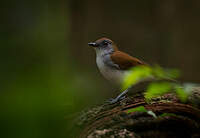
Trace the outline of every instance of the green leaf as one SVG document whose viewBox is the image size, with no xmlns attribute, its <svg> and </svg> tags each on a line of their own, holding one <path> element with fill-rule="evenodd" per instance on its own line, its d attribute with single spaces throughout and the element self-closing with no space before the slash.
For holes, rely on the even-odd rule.
<svg viewBox="0 0 200 138">
<path fill-rule="evenodd" d="M 164 113 L 160 115 L 159 116 L 159 117 L 172 116 L 176 116 L 176 114 L 172 113 Z"/>
<path fill-rule="evenodd" d="M 166 77 L 165 73 L 166 74 L 164 70 L 164 68 L 163 70 L 160 66 L 156 65 L 153 67 L 153 73 L 156 78 L 164 78 Z"/>
<path fill-rule="evenodd" d="M 146 108 L 143 106 L 138 106 L 140 107 L 133 108 L 127 111 L 127 113 L 138 112 L 147 112 Z"/>
<path fill-rule="evenodd" d="M 167 75 L 166 73 L 167 78 L 174 79 L 175 79 L 179 77 L 180 77 L 180 71 L 176 69 L 167 69 L 166 71 Z"/>
<path fill-rule="evenodd" d="M 146 66 L 137 66 L 131 69 L 129 75 L 128 73 L 124 79 L 121 90 L 123 91 L 128 88 L 135 84 L 144 80 L 148 78 L 153 78 L 158 80 L 162 80 L 164 79 L 168 80 L 172 80 L 179 77 L 180 73 L 178 70 L 174 69 L 164 69 L 157 65 L 152 66 L 154 67 Z M 145 94 L 145 96 L 146 100 L 150 100 L 155 97 L 161 96 L 166 93 L 173 89 L 176 93 L 180 100 L 184 102 L 187 98 L 187 95 L 182 88 L 178 87 L 175 87 L 174 83 L 171 83 L 167 81 L 161 81 L 163 82 L 152 83 L 147 87 L 147 91 Z"/>
<path fill-rule="evenodd" d="M 137 66 L 131 69 L 129 74 L 126 75 L 122 84 L 122 91 L 139 82 L 140 81 L 141 81 L 147 78 L 152 77 L 156 79 L 175 79 L 179 77 L 180 73 L 178 70 L 174 69 L 164 69 L 157 65 L 152 66 L 154 67 L 146 66 Z"/>
<path fill-rule="evenodd" d="M 176 86 L 175 87 L 175 91 L 177 96 L 181 101 L 182 102 L 186 102 L 188 97 L 188 96 L 187 92 L 180 86 L 178 85 Z"/>
<path fill-rule="evenodd" d="M 140 81 L 151 76 L 152 76 L 152 68 L 151 68 L 148 66 L 138 66 L 136 67 L 135 67 L 131 69 L 129 74 L 127 74 L 127 75 L 124 79 L 122 86 L 122 90 L 124 90 L 135 84 Z"/>
<path fill-rule="evenodd" d="M 160 65 L 155 65 L 153 68 L 153 73 L 155 77 L 160 79 L 164 78 L 175 79 L 179 77 L 180 76 L 180 72 L 176 69 L 164 69 L 159 66 Z"/>
<path fill-rule="evenodd" d="M 145 93 L 145 97 L 147 100 L 151 100 L 152 98 L 160 96 L 168 92 L 172 89 L 172 84 L 168 82 L 154 82 L 150 84 L 149 85 L 147 89 L 147 92 Z"/>
<path fill-rule="evenodd" d="M 154 117 L 155 118 L 157 118 L 156 114 L 152 111 L 145 110 L 147 109 L 143 106 L 139 106 L 139 107 L 134 108 L 127 111 L 127 113 L 138 112 L 145 112 L 150 115 Z"/>
</svg>

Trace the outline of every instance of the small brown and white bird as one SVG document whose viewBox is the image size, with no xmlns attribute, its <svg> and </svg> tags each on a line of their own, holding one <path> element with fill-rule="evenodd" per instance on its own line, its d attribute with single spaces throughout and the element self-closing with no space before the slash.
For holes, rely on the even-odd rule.
<svg viewBox="0 0 200 138">
<path fill-rule="evenodd" d="M 107 38 L 101 38 L 93 42 L 88 43 L 88 45 L 93 47 L 95 49 L 96 53 L 96 62 L 99 69 L 102 75 L 107 79 L 113 83 L 118 84 L 116 85 L 121 85 L 125 76 L 130 72 L 130 68 L 140 65 L 146 65 L 144 62 L 121 51 L 119 51 L 115 43 L 111 40 Z M 118 97 L 112 100 L 111 103 L 114 103 L 119 101 L 128 91 L 128 90 L 123 91 Z"/>
</svg>

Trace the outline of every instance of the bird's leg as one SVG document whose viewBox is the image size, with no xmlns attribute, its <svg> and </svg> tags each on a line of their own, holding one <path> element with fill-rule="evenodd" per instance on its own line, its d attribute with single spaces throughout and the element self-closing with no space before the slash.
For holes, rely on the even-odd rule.
<svg viewBox="0 0 200 138">
<path fill-rule="evenodd" d="M 132 93 L 144 92 L 149 84 L 152 82 L 157 81 L 153 78 L 149 78 L 142 81 L 139 81 L 139 82 L 131 86 L 125 90 L 121 93 L 114 99 L 109 100 L 109 103 L 112 104 L 113 104 L 123 99 L 124 97 L 125 99 L 125 94 L 131 89 L 132 89 Z"/>
<path fill-rule="evenodd" d="M 113 104 L 125 98 L 125 94 L 129 91 L 130 88 L 128 88 L 121 93 L 115 98 L 110 100 L 109 103 L 112 104 Z"/>
</svg>

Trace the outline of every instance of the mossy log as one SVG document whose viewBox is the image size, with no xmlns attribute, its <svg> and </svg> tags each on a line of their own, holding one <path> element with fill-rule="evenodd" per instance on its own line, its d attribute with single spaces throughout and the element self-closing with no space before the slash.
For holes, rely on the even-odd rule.
<svg viewBox="0 0 200 138">
<path fill-rule="evenodd" d="M 77 124 L 80 129 L 80 133 L 78 137 L 83 138 L 114 138 L 118 137 L 123 138 L 170 138 L 200 138 L 200 109 L 198 104 L 194 105 L 194 99 L 198 101 L 200 100 L 199 91 L 194 95 L 188 98 L 189 99 L 187 103 L 181 103 L 175 95 L 171 94 L 167 94 L 161 97 L 153 99 L 151 102 L 146 102 L 143 95 L 139 95 L 129 96 L 123 100 L 118 103 L 110 105 L 111 104 L 105 103 L 99 105 L 81 113 L 81 115 Z M 128 113 L 130 110 L 141 106 L 145 107 L 149 111 L 151 111 L 156 114 L 157 117 L 151 115 L 146 112 L 132 112 Z"/>
</svg>

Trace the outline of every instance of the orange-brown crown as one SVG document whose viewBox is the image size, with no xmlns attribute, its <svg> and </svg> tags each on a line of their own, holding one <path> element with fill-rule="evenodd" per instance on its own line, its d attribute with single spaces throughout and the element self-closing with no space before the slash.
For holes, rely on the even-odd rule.
<svg viewBox="0 0 200 138">
<path fill-rule="evenodd" d="M 100 43 L 104 41 L 107 41 L 113 43 L 113 41 L 111 39 L 104 37 L 102 38 L 101 38 L 95 41 L 96 43 Z"/>
<path fill-rule="evenodd" d="M 111 44 L 112 44 L 114 50 L 117 51 L 118 49 L 116 45 L 111 39 L 104 37 L 102 38 L 101 38 L 95 41 L 96 44 L 99 44 L 104 42 L 105 41 Z"/>
</svg>

